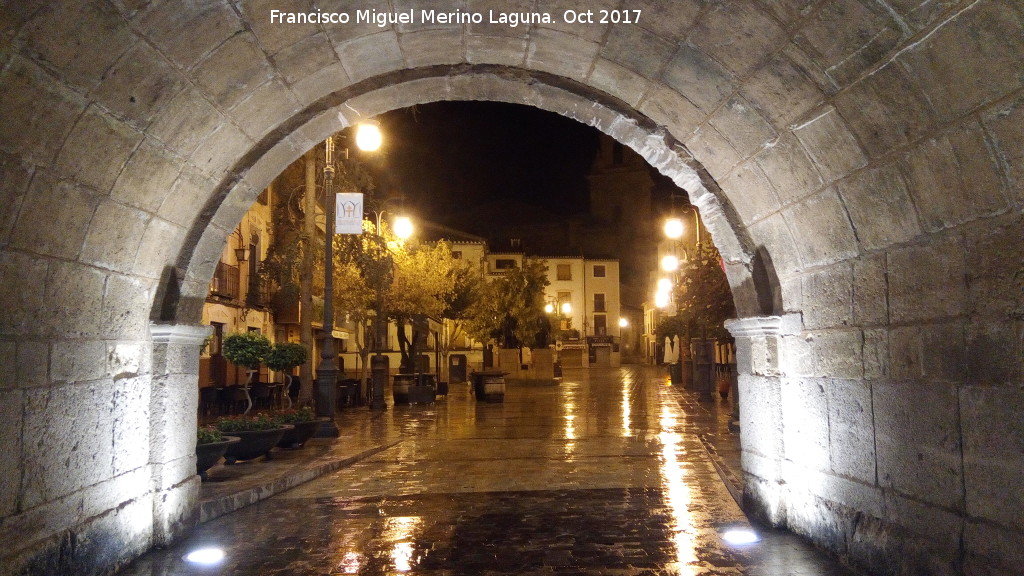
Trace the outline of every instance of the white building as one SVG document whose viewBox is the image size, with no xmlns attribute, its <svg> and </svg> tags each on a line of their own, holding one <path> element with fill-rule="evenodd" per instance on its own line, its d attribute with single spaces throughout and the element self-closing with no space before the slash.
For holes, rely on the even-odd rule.
<svg viewBox="0 0 1024 576">
<path fill-rule="evenodd" d="M 619 323 L 621 315 L 619 269 L 619 261 L 612 259 L 586 259 L 582 257 L 550 257 L 544 259 L 548 272 L 549 285 L 545 290 L 545 298 L 551 305 L 551 314 L 557 315 L 560 337 L 557 345 L 563 367 L 574 366 L 618 366 L 621 362 L 621 329 Z M 576 331 L 578 335 L 574 338 L 569 334 Z"/>
</svg>

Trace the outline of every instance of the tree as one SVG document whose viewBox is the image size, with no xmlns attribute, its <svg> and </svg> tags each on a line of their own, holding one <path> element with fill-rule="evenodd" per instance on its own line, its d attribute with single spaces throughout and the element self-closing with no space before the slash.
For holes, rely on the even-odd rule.
<svg viewBox="0 0 1024 576">
<path fill-rule="evenodd" d="M 544 289 L 548 284 L 545 265 L 541 259 L 525 258 L 522 267 L 511 269 L 499 278 L 483 283 L 480 296 L 470 310 L 467 331 L 474 338 L 481 341 L 496 339 L 502 348 L 510 349 L 519 348 L 525 343 L 533 343 L 549 321 L 544 312 Z"/>
<path fill-rule="evenodd" d="M 359 235 L 339 235 L 335 240 L 335 308 L 339 315 L 344 315 L 356 325 L 355 341 L 361 365 L 360 382 L 366 382 L 368 375 L 368 358 L 374 337 L 371 322 L 378 322 L 377 311 L 382 309 L 386 293 L 394 279 L 394 264 L 393 257 L 387 246 L 388 231 L 382 230 L 379 237 L 370 222 L 364 220 L 363 233 Z"/>
<path fill-rule="evenodd" d="M 452 280 L 452 289 L 444 300 L 444 309 L 441 316 L 444 322 L 441 335 L 438 340 L 438 347 L 441 353 L 443 366 L 447 366 L 449 356 L 454 344 L 465 331 L 465 326 L 475 302 L 480 297 L 484 282 L 478 268 L 468 261 L 461 259 L 453 259 L 450 273 Z"/>
<path fill-rule="evenodd" d="M 222 354 L 235 365 L 245 367 L 251 370 L 257 370 L 271 351 L 271 343 L 266 336 L 258 332 L 237 332 L 225 336 L 222 345 Z"/>
<path fill-rule="evenodd" d="M 292 376 L 289 372 L 295 367 L 304 364 L 307 360 L 309 355 L 306 347 L 299 343 L 285 342 L 280 342 L 273 345 L 271 350 L 265 359 L 265 363 L 271 370 L 283 372 L 286 378 L 285 387 L 285 394 L 289 394 L 291 388 Z"/>
<path fill-rule="evenodd" d="M 658 337 L 664 337 L 661 331 L 679 330 L 673 333 L 683 336 L 688 340 L 693 337 L 708 338 L 727 338 L 729 334 L 724 327 L 724 321 L 735 315 L 735 309 L 730 287 L 721 263 L 721 257 L 715 247 L 703 247 L 696 255 L 691 266 L 687 268 L 675 290 L 674 297 L 677 307 L 677 316 L 666 318 L 657 328 Z"/>
<path fill-rule="evenodd" d="M 425 349 L 428 318 L 440 319 L 445 312 L 448 303 L 453 297 L 455 286 L 453 270 L 457 262 L 452 256 L 450 246 L 447 242 L 425 243 L 408 242 L 394 251 L 395 267 L 395 279 L 387 294 L 388 308 L 397 325 L 399 345 L 402 357 L 401 369 L 408 373 L 416 371 L 416 359 L 419 350 Z M 411 339 L 406 331 L 407 324 L 412 326 Z"/>
<path fill-rule="evenodd" d="M 266 258 L 261 264 L 260 275 L 276 287 L 275 301 L 300 302 L 300 341 L 310 351 L 313 347 L 312 321 L 316 315 L 322 317 L 322 308 L 314 304 L 314 294 L 324 295 L 323 273 L 324 235 L 317 225 L 317 200 L 323 196 L 323 168 L 325 162 L 321 146 L 310 150 L 298 161 L 288 168 L 280 180 L 283 191 L 273 207 L 274 231 Z M 364 167 L 357 159 L 343 159 L 339 154 L 334 161 L 336 190 L 356 190 L 370 195 L 375 185 Z M 299 405 L 308 405 L 312 402 L 313 360 L 310 356 L 301 366 Z M 350 310 L 337 304 L 339 295 L 342 299 L 350 293 L 343 289 L 335 289 L 335 305 L 337 310 Z M 335 269 L 339 271 L 337 242 L 345 236 L 336 236 Z"/>
</svg>

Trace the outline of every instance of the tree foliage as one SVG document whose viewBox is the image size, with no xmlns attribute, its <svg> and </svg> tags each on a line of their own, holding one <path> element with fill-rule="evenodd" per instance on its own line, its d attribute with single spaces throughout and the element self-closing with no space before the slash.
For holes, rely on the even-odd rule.
<svg viewBox="0 0 1024 576">
<path fill-rule="evenodd" d="M 236 365 L 256 370 L 269 354 L 271 350 L 271 343 L 266 336 L 258 332 L 237 332 L 225 336 L 222 345 L 223 356 Z"/>
<path fill-rule="evenodd" d="M 470 308 L 468 315 L 467 332 L 475 339 L 485 341 L 494 338 L 502 348 L 518 348 L 525 344 L 532 344 L 539 333 L 544 331 L 549 321 L 544 311 L 544 288 L 549 284 L 545 264 L 539 259 L 525 258 L 522 268 L 514 268 L 494 280 L 482 283 L 480 296 Z"/>
<path fill-rule="evenodd" d="M 290 342 L 281 342 L 274 344 L 270 352 L 264 360 L 268 368 L 277 371 L 282 371 L 289 370 L 306 362 L 308 355 L 307 348 L 298 343 Z"/>
<path fill-rule="evenodd" d="M 713 247 L 702 247 L 693 260 L 693 264 L 685 270 L 675 290 L 674 299 L 677 306 L 677 315 L 663 319 L 656 328 L 656 332 L 660 338 L 674 334 L 705 338 L 728 338 L 729 334 L 724 327 L 724 321 L 735 316 L 734 302 L 718 251 Z"/>
</svg>

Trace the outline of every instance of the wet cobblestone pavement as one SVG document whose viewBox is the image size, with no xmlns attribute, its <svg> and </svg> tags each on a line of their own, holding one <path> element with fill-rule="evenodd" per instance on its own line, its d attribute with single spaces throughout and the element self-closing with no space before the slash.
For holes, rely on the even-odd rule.
<svg viewBox="0 0 1024 576">
<path fill-rule="evenodd" d="M 759 543 L 732 546 L 722 538 L 726 530 L 749 527 L 697 435 L 722 433 L 725 420 L 716 418 L 687 394 L 666 386 L 663 370 L 633 366 L 619 369 L 568 370 L 559 385 L 509 385 L 504 403 L 476 403 L 465 385 L 454 385 L 450 395 L 431 406 L 397 406 L 369 418 L 373 433 L 398 445 L 252 506 L 201 525 L 181 546 L 148 554 L 122 573 L 134 576 L 169 576 L 200 574 L 262 575 L 405 574 L 448 575 L 738 575 L 853 575 L 793 535 L 758 529 Z M 215 566 L 201 567 L 182 560 L 186 552 L 206 546 L 223 548 L 226 558 Z"/>
</svg>

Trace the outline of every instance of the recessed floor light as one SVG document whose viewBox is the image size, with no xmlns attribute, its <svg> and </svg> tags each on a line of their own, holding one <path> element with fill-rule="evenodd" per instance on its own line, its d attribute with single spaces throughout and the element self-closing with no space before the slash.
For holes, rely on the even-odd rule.
<svg viewBox="0 0 1024 576">
<path fill-rule="evenodd" d="M 760 540 L 759 536 L 752 530 L 746 529 L 733 529 L 727 531 L 722 534 L 723 539 L 728 543 L 734 545 L 742 545 L 755 543 Z"/>
<path fill-rule="evenodd" d="M 190 552 L 183 558 L 189 562 L 202 565 L 213 565 L 219 563 L 224 559 L 225 555 L 224 551 L 219 548 L 204 548 Z"/>
</svg>

